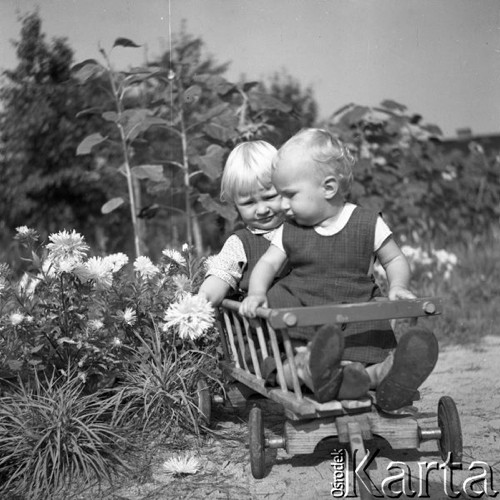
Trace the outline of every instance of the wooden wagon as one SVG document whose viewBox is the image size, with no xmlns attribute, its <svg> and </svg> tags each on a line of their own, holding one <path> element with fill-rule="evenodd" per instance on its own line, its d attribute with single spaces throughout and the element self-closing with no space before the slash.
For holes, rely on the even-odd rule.
<svg viewBox="0 0 500 500">
<path fill-rule="evenodd" d="M 264 433 L 264 424 L 261 409 L 255 405 L 249 413 L 249 437 L 251 470 L 254 477 L 259 479 L 265 476 L 265 448 L 284 448 L 289 455 L 313 453 L 320 440 L 332 437 L 338 440 L 341 446 L 350 451 L 350 456 L 365 456 L 364 441 L 377 436 L 384 438 L 394 449 L 418 449 L 423 441 L 436 440 L 443 460 L 448 460 L 451 452 L 454 462 L 462 462 L 462 436 L 459 416 L 453 399 L 448 396 L 441 397 L 438 404 L 436 422 L 432 425 L 423 427 L 413 413 L 387 414 L 378 408 L 373 394 L 362 400 L 331 401 L 326 403 L 318 403 L 312 394 L 304 390 L 298 378 L 290 334 L 293 328 L 336 323 L 340 324 L 377 319 L 397 319 L 408 318 L 415 323 L 419 317 L 439 315 L 442 310 L 441 300 L 434 298 L 319 306 L 301 308 L 259 309 L 257 320 L 248 320 L 238 314 L 239 302 L 225 300 L 219 310 L 219 326 L 224 356 L 220 364 L 229 382 L 247 390 L 239 392 L 248 395 L 257 393 L 282 405 L 286 419 L 282 437 L 266 439 Z M 262 374 L 262 359 L 272 355 L 277 368 L 277 386 L 269 386 Z M 283 370 L 283 362 L 287 359 L 292 372 L 293 388 L 287 387 Z M 372 498 L 370 488 L 365 483 L 359 486 L 361 498 Z M 231 390 L 227 392 L 231 403 Z"/>
</svg>

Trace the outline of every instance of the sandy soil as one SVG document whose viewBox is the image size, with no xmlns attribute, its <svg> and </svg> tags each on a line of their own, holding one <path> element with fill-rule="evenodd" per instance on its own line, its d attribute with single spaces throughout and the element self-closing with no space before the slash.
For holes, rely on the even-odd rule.
<svg viewBox="0 0 500 500">
<path fill-rule="evenodd" d="M 230 436 L 232 439 L 213 438 L 192 453 L 201 459 L 202 466 L 198 473 L 190 476 L 174 477 L 162 473 L 161 464 L 171 453 L 168 449 L 152 458 L 153 474 L 138 483 L 128 482 L 93 496 L 93 498 L 142 500 L 187 498 L 196 499 L 282 499 L 313 500 L 332 497 L 330 492 L 332 479 L 331 450 L 339 445 L 334 441 L 322 441 L 314 454 L 290 456 L 283 450 L 266 450 L 266 476 L 260 480 L 254 480 L 250 471 L 248 448 L 248 403 L 246 412 L 238 416 L 226 410 L 216 411 L 214 429 L 221 436 Z M 464 450 L 463 470 L 454 472 L 455 491 L 462 485 L 464 480 L 480 473 L 482 469 L 468 470 L 474 460 L 484 461 L 493 468 L 493 488 L 500 489 L 500 337 L 485 337 L 475 348 L 453 347 L 442 349 L 435 371 L 421 388 L 421 400 L 415 403 L 420 414 L 435 419 L 439 398 L 444 395 L 451 396 L 457 404 L 462 425 Z M 423 443 L 419 451 L 394 451 L 379 441 L 370 441 L 366 443 L 368 449 L 380 448 L 375 467 L 369 472 L 372 479 L 378 486 L 389 474 L 387 468 L 391 461 L 402 461 L 409 465 L 414 480 L 413 489 L 418 488 L 419 462 L 441 461 L 435 440 Z M 266 437 L 280 436 L 284 420 L 280 407 L 268 400 L 261 399 L 250 404 L 258 404 L 263 409 Z M 444 492 L 443 471 L 432 471 L 428 477 L 429 498 L 437 500 L 451 498 Z"/>
</svg>

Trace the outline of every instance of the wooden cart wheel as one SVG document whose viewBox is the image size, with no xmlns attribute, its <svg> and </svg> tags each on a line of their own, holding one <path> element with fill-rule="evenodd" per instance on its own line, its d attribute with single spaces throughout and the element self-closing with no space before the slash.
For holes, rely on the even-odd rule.
<svg viewBox="0 0 500 500">
<path fill-rule="evenodd" d="M 265 443 L 263 419 L 261 409 L 257 407 L 253 407 L 250 412 L 249 417 L 249 441 L 250 455 L 251 471 L 254 478 L 259 479 L 263 479 L 265 472 Z"/>
<path fill-rule="evenodd" d="M 456 405 L 453 399 L 447 395 L 440 398 L 438 405 L 438 425 L 441 431 L 441 437 L 438 444 L 441 457 L 445 462 L 448 458 L 448 454 L 451 453 L 451 462 L 462 463 L 463 449 L 461 423 Z"/>
<path fill-rule="evenodd" d="M 210 392 L 207 382 L 205 378 L 202 377 L 198 379 L 196 388 L 197 400 L 197 406 L 199 413 L 199 422 L 207 426 L 210 424 L 211 416 L 212 404 Z"/>
</svg>

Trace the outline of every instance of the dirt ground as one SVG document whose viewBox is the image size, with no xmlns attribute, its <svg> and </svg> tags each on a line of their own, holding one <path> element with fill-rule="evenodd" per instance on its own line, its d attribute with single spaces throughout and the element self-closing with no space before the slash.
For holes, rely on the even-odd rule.
<svg viewBox="0 0 500 500">
<path fill-rule="evenodd" d="M 333 440 L 320 442 L 314 454 L 290 456 L 283 450 L 266 450 L 266 473 L 264 479 L 256 480 L 251 475 L 248 454 L 248 409 L 239 416 L 225 410 L 216 411 L 214 430 L 233 439 L 213 438 L 203 447 L 192 453 L 201 460 L 201 468 L 197 474 L 181 477 L 173 477 L 162 473 L 161 464 L 169 452 L 154 458 L 157 465 L 156 472 L 139 485 L 125 484 L 121 487 L 94 497 L 109 499 L 174 499 L 178 498 L 205 499 L 285 499 L 310 500 L 331 498 L 331 483 L 333 475 L 330 452 L 339 445 Z M 453 347 L 442 349 L 434 372 L 421 388 L 421 400 L 415 403 L 419 413 L 433 419 L 436 414 L 439 398 L 444 395 L 452 396 L 458 406 L 463 432 L 464 457 L 462 471 L 455 471 L 453 476 L 454 490 L 458 491 L 466 479 L 478 475 L 483 469 L 468 470 L 472 461 L 483 461 L 492 467 L 493 488 L 500 491 L 500 336 L 485 337 L 475 348 Z M 419 462 L 441 461 L 435 440 L 423 443 L 419 451 L 400 451 L 392 450 L 379 441 L 367 441 L 367 449 L 381 448 L 374 467 L 370 472 L 370 477 L 377 486 L 390 475 L 387 468 L 391 461 L 402 461 L 409 466 L 413 477 L 412 488 L 419 489 Z M 284 419 L 279 406 L 267 400 L 252 401 L 263 409 L 266 437 L 280 435 Z M 439 500 L 452 497 L 445 492 L 443 471 L 430 471 L 428 484 L 429 498 Z M 462 493 L 461 498 L 470 498 Z"/>
</svg>

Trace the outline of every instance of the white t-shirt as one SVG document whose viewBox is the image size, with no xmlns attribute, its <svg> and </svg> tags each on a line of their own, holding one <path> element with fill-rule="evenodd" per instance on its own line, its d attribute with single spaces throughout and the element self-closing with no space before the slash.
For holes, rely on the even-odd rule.
<svg viewBox="0 0 500 500">
<path fill-rule="evenodd" d="M 326 236 L 330 236 L 338 233 L 345 227 L 353 212 L 357 206 L 351 203 L 346 203 L 343 208 L 340 214 L 331 224 L 326 227 L 315 226 L 314 229 L 319 235 Z M 376 253 L 387 239 L 388 237 L 392 235 L 392 232 L 382 218 L 378 216 L 376 223 L 374 241 L 374 253 Z M 285 253 L 286 253 L 283 245 L 283 226 L 280 226 L 276 231 L 271 241 L 272 244 L 277 247 Z"/>
</svg>

